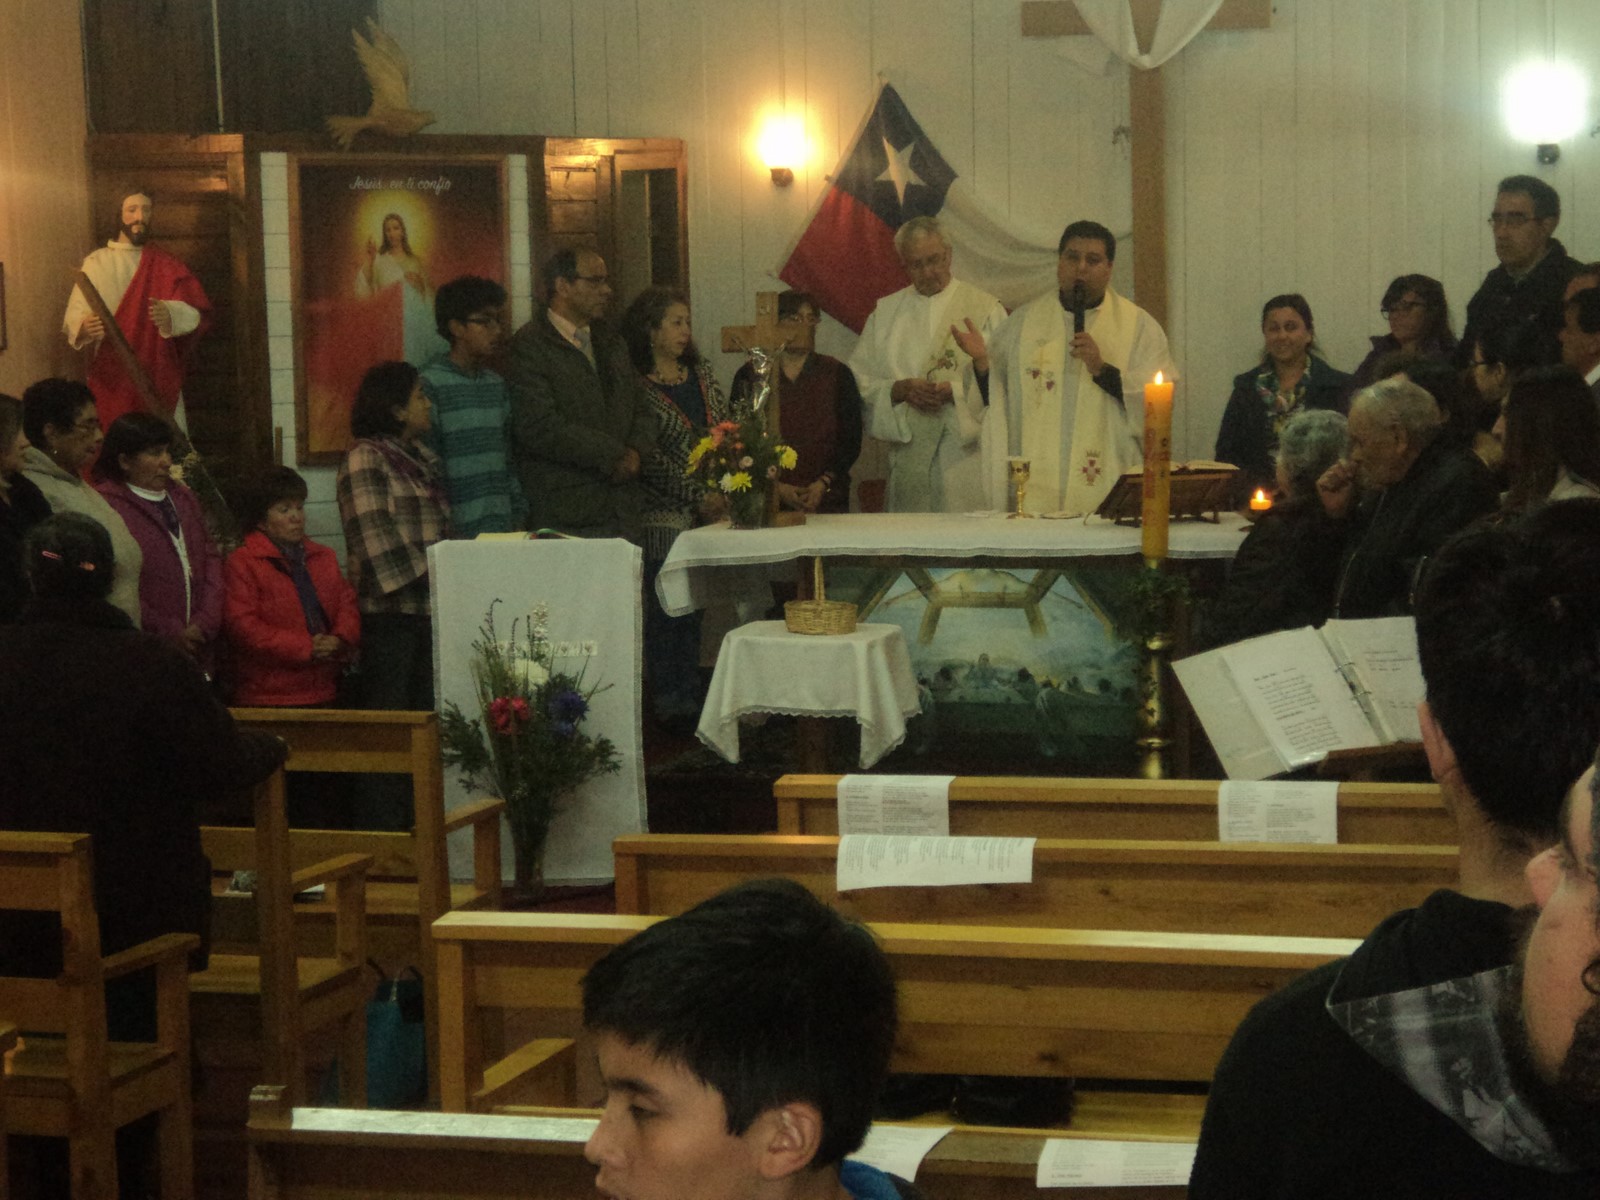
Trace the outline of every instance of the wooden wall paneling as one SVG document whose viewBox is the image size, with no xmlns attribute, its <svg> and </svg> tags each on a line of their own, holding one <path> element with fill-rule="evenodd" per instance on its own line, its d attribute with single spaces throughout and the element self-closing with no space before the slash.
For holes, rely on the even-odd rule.
<svg viewBox="0 0 1600 1200">
<path fill-rule="evenodd" d="M 1327 236 L 1315 239 L 1310 271 L 1302 270 L 1304 278 L 1315 280 L 1334 318 L 1328 352 L 1347 371 L 1359 362 L 1368 347 L 1369 321 L 1363 316 L 1373 305 L 1369 265 L 1377 260 L 1375 237 L 1385 240 L 1383 262 L 1397 261 L 1402 251 L 1394 232 L 1402 225 L 1405 186 L 1382 208 L 1369 208 L 1380 180 L 1373 168 L 1373 157 L 1395 138 L 1392 107 L 1404 94 L 1398 80 L 1379 78 L 1380 9 L 1388 20 L 1388 6 L 1363 4 L 1326 26 L 1328 75 L 1316 81 L 1314 123 L 1303 145 L 1327 147 L 1324 153 L 1313 157 L 1313 175 L 1326 190 L 1316 206 L 1328 224 Z M 1313 208 L 1302 209 L 1302 219 L 1311 220 Z M 1374 228 L 1373 216 L 1379 217 L 1381 228 Z"/>
<path fill-rule="evenodd" d="M 1600 140 L 1592 137 L 1594 115 L 1589 123 L 1563 145 L 1563 163 L 1568 164 L 1563 201 L 1564 211 L 1570 210 L 1559 233 L 1571 251 L 1589 262 L 1600 257 Z M 1594 35 L 1595 6 L 1582 0 L 1555 0 L 1557 50 L 1561 56 L 1569 59 L 1591 82 L 1591 91 L 1600 90 L 1600 41 Z M 1591 99 L 1591 115 L 1597 112 Z"/>
<path fill-rule="evenodd" d="M 605 91 L 606 117 L 605 134 L 615 137 L 640 137 L 664 133 L 658 126 L 660 108 L 653 106 L 651 100 L 660 98 L 659 83 L 663 76 L 670 78 L 679 72 L 661 70 L 662 63 L 657 60 L 661 31 L 647 26 L 637 0 L 590 0 L 590 5 L 601 12 L 605 61 L 604 74 L 593 82 Z M 668 86 L 668 101 L 679 82 L 675 79 Z M 666 25 L 675 18 L 665 17 Z"/>
<path fill-rule="evenodd" d="M 587 0 L 571 0 L 572 47 L 571 55 L 574 102 L 574 133 L 580 136 L 611 136 L 614 132 L 610 120 L 606 44 L 606 13 L 602 7 Z"/>
<path fill-rule="evenodd" d="M 1420 0 L 1403 8 L 1404 24 L 1398 39 L 1403 41 L 1404 88 L 1395 116 L 1402 131 L 1404 168 L 1407 182 L 1407 199 L 1395 223 L 1401 228 L 1402 265 L 1375 261 L 1369 292 L 1375 302 L 1382 299 L 1381 289 L 1396 274 L 1415 270 L 1443 280 L 1444 160 L 1451 151 L 1445 136 L 1446 114 L 1436 98 L 1444 94 L 1445 18 L 1440 0 Z M 1364 315 L 1376 333 L 1382 331 L 1373 302 Z M 1381 191 L 1382 174 L 1375 171 L 1374 182 Z M 1465 296 L 1456 305 L 1464 314 Z"/>
<path fill-rule="evenodd" d="M 1009 50 L 1014 39 L 1013 32 L 1006 23 L 990 19 L 975 8 L 970 22 L 973 69 L 972 92 L 973 139 L 972 169 L 967 181 L 985 206 L 997 214 L 1008 212 L 1011 206 L 1011 184 L 1009 171 L 1010 111 L 1009 105 L 1011 62 Z"/>
<path fill-rule="evenodd" d="M 229 407 L 234 417 L 234 462 L 240 473 L 263 468 L 274 461 L 272 405 L 265 274 L 264 229 L 262 216 L 260 156 L 246 137 L 244 153 L 231 157 L 228 165 L 230 241 L 235 318 L 233 325 L 235 379 Z"/>
<path fill-rule="evenodd" d="M 217 0 L 217 36 L 222 48 L 224 121 L 228 130 L 258 132 L 321 131 L 325 116 L 362 114 L 369 108 L 370 94 L 350 37 L 352 29 L 365 30 L 366 18 L 375 15 L 375 0 Z"/>
<path fill-rule="evenodd" d="M 217 130 L 214 40 L 210 0 L 168 0 L 154 5 L 145 0 L 82 0 L 90 130 L 101 133 L 170 132 L 199 133 Z"/>
<path fill-rule="evenodd" d="M 483 24 L 476 0 L 459 0 L 453 4 L 419 9 L 415 18 L 415 43 L 433 46 L 431 66 L 447 81 L 452 99 L 451 129 L 438 131 L 466 134 L 484 134 L 497 132 L 494 114 L 500 107 L 499 98 L 484 95 L 481 69 Z"/>
<path fill-rule="evenodd" d="M 874 69 L 887 74 L 924 130 L 959 176 L 970 174 L 973 155 L 973 65 L 971 52 L 972 0 L 895 0 L 877 5 L 874 15 Z M 939 56 L 939 71 L 930 73 L 924 68 L 930 51 L 936 49 Z"/>
<path fill-rule="evenodd" d="M 519 133 L 524 130 L 556 130 L 542 121 L 539 111 L 539 70 L 530 69 L 530 62 L 539 51 L 539 6 L 512 0 L 478 0 L 477 43 L 478 93 L 484 133 Z M 515 52 L 507 54 L 492 53 L 494 46 L 506 46 Z M 538 179 L 538 163 L 534 163 L 534 177 Z"/>
<path fill-rule="evenodd" d="M 1360 292 L 1345 299 L 1352 302 L 1346 319 L 1332 330 L 1340 357 L 1333 361 L 1342 369 L 1351 371 L 1369 349 L 1368 335 L 1388 331 L 1377 312 L 1383 289 L 1395 274 L 1421 269 L 1407 243 L 1408 214 L 1425 194 L 1423 178 L 1412 170 L 1410 132 L 1415 118 L 1407 105 L 1411 94 L 1407 13 L 1402 6 L 1375 6 L 1367 11 L 1366 67 L 1367 85 L 1365 130 L 1368 144 L 1362 193 L 1356 200 L 1364 210 L 1362 222 L 1367 241 L 1364 271 L 1350 281 L 1352 288 L 1359 282 Z"/>
<path fill-rule="evenodd" d="M 1452 305 L 1456 334 L 1462 333 L 1467 302 L 1494 261 L 1491 236 L 1485 220 L 1492 206 L 1492 196 L 1481 184 L 1476 151 L 1481 120 L 1477 104 L 1464 102 L 1464 97 L 1480 92 L 1479 71 L 1480 19 L 1476 7 L 1460 13 L 1457 5 L 1441 3 L 1440 71 L 1452 102 L 1438 105 L 1441 154 L 1439 189 L 1423 201 L 1438 244 L 1439 274 Z"/>
<path fill-rule="evenodd" d="M 1297 286 L 1324 293 L 1334 273 L 1351 261 L 1353 246 L 1333 244 L 1333 234 L 1336 174 L 1351 164 L 1334 164 L 1335 156 L 1344 146 L 1342 106 L 1352 102 L 1352 96 L 1338 89 L 1334 69 L 1333 13 L 1329 5 L 1319 2 L 1298 5 L 1294 14 L 1295 48 L 1293 63 L 1294 127 L 1284 148 L 1301 147 L 1304 152 L 1293 155 L 1292 206 L 1283 214 L 1299 232 L 1289 258 L 1280 263 L 1267 264 L 1270 277 L 1262 280 L 1258 302 L 1278 289 L 1277 282 L 1286 278 L 1298 281 Z M 1276 169 L 1285 165 L 1283 153 L 1269 153 L 1268 144 L 1263 145 L 1261 165 L 1263 183 L 1272 179 Z M 1264 222 L 1275 209 L 1264 195 L 1261 216 Z M 1326 306 L 1338 324 L 1331 302 Z"/>
<path fill-rule="evenodd" d="M 532 113 L 533 127 L 548 134 L 574 136 L 579 133 L 576 110 L 577 77 L 574 50 L 571 0 L 544 0 L 535 9 L 538 18 L 537 43 L 528 49 L 525 69 L 534 76 L 535 101 Z"/>
</svg>

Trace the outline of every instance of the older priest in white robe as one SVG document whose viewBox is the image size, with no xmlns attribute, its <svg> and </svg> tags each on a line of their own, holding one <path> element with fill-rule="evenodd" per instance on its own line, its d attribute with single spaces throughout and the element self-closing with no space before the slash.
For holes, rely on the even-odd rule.
<svg viewBox="0 0 1600 1200">
<path fill-rule="evenodd" d="M 1067 227 L 1060 244 L 1057 293 L 1045 294 L 1015 311 L 990 340 L 964 329 L 958 338 L 973 359 L 974 380 L 987 391 L 991 407 L 984 428 L 984 464 L 993 506 L 1003 506 L 1006 496 L 1005 457 L 1018 455 L 1031 461 L 1025 504 L 1029 512 L 1082 514 L 1096 510 L 1120 474 L 1142 464 L 1143 387 L 1159 370 L 1170 380 L 1174 374 L 1165 332 L 1151 316 L 1109 286 L 1117 243 L 1108 228 L 1082 220 Z M 1083 332 L 1074 331 L 1074 289 L 1082 284 Z"/>
<path fill-rule="evenodd" d="M 867 412 L 867 432 L 891 444 L 886 506 L 890 512 L 970 511 L 990 504 L 980 453 L 987 403 L 968 368 L 969 358 L 956 341 L 953 328 L 970 324 L 988 338 L 1005 319 L 1004 309 L 994 297 L 951 276 L 951 245 L 934 217 L 916 217 L 896 233 L 895 246 L 912 284 L 880 300 L 866 323 L 849 364 L 860 385 Z"/>
</svg>

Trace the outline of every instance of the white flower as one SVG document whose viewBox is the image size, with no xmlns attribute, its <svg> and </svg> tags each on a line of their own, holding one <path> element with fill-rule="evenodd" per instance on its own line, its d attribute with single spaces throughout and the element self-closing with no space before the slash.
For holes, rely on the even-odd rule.
<svg viewBox="0 0 1600 1200">
<path fill-rule="evenodd" d="M 721 490 L 726 493 L 730 493 L 733 489 L 733 473 L 725 472 L 718 481 L 718 485 Z"/>
<path fill-rule="evenodd" d="M 550 674 L 548 667 L 543 663 L 534 659 L 523 659 L 520 664 L 522 669 L 524 686 L 531 692 L 548 681 Z"/>
</svg>

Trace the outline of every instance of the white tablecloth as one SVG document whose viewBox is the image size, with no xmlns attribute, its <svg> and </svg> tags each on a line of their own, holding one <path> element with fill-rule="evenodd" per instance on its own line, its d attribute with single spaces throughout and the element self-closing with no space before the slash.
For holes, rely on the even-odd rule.
<svg viewBox="0 0 1600 1200">
<path fill-rule="evenodd" d="M 772 713 L 816 717 L 852 717 L 861 725 L 860 766 L 867 769 L 904 740 L 906 719 L 919 711 L 918 694 L 903 633 L 897 625 L 864 624 L 848 635 L 805 635 L 789 633 L 782 621 L 757 621 L 730 631 L 724 640 L 697 732 L 701 740 L 731 762 L 739 762 L 739 716 L 756 713 Z"/>
<path fill-rule="evenodd" d="M 997 514 L 849 514 L 810 516 L 804 526 L 757 530 L 732 530 L 725 522 L 679 534 L 656 582 L 658 600 L 670 615 L 684 615 L 717 600 L 770 596 L 767 586 L 773 578 L 794 579 L 793 560 L 807 556 L 916 557 L 952 564 L 970 558 L 1036 559 L 1139 555 L 1141 548 L 1141 530 L 1095 517 L 1065 519 L 1009 519 Z M 1177 559 L 1231 559 L 1243 539 L 1248 522 L 1229 512 L 1218 522 L 1176 521 L 1170 527 L 1170 557 Z"/>
</svg>

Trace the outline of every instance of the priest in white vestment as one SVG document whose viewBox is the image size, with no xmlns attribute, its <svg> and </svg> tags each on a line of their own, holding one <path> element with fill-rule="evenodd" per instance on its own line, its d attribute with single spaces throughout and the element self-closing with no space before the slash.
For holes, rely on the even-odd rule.
<svg viewBox="0 0 1600 1200">
<path fill-rule="evenodd" d="M 1082 514 L 1096 510 L 1120 474 L 1142 464 L 1143 386 L 1159 371 L 1172 380 L 1173 370 L 1166 335 L 1154 318 L 1110 287 L 1117 240 L 1107 227 L 1083 220 L 1067 226 L 1058 248 L 1058 293 L 1045 294 L 1013 312 L 991 339 L 975 328 L 959 330 L 958 341 L 972 359 L 973 379 L 988 394 L 989 410 L 983 429 L 983 460 L 991 507 L 1004 507 L 1007 495 L 1006 457 L 1021 456 L 1031 462 L 1025 502 L 1029 512 Z M 1082 301 L 1083 332 L 1074 332 L 1075 291 Z"/>
<path fill-rule="evenodd" d="M 891 444 L 885 508 L 892 512 L 961 512 L 991 507 L 979 450 L 987 403 L 969 368 L 970 359 L 954 336 L 969 323 L 985 338 L 992 336 L 1006 315 L 996 298 L 951 276 L 952 249 L 936 218 L 920 215 L 898 229 L 894 244 L 912 284 L 880 300 L 868 319 L 848 364 L 860 386 L 866 410 L 866 432 Z"/>
</svg>

